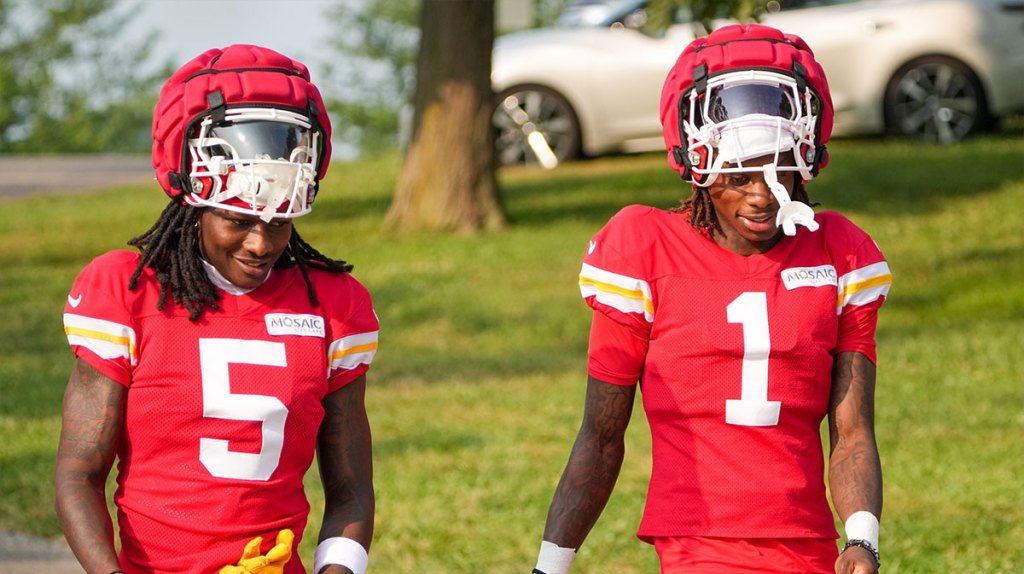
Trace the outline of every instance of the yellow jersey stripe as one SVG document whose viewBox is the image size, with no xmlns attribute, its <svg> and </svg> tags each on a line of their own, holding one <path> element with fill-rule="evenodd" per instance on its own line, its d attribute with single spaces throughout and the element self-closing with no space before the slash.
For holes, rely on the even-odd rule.
<svg viewBox="0 0 1024 574">
<path fill-rule="evenodd" d="M 645 312 L 648 316 L 653 316 L 654 311 L 652 302 L 641 290 L 627 289 L 622 287 L 581 276 L 579 282 L 580 287 L 592 287 L 597 290 L 638 302 L 642 302 L 643 308 Z"/>
<path fill-rule="evenodd" d="M 580 286 L 589 285 L 605 292 L 617 294 L 631 299 L 642 300 L 647 300 L 642 291 L 633 289 L 628 289 L 607 283 L 581 276 L 579 280 Z"/>
<path fill-rule="evenodd" d="M 352 355 L 360 353 L 372 352 L 378 349 L 378 342 L 373 342 L 360 345 L 356 345 L 351 347 L 337 350 L 331 354 L 331 360 L 333 361 Z"/>
<path fill-rule="evenodd" d="M 880 287 L 891 285 L 892 279 L 892 274 L 884 274 L 884 275 L 845 285 L 837 301 L 837 307 L 842 307 L 849 302 L 850 299 L 857 294 L 863 292 Z"/>
<path fill-rule="evenodd" d="M 113 343 L 117 345 L 125 347 L 132 358 L 137 356 L 135 347 L 132 343 L 131 338 L 127 336 L 121 336 L 99 331 L 92 330 L 75 327 L 66 326 L 64 330 L 66 335 L 71 336 L 76 336 L 88 339 Z"/>
</svg>

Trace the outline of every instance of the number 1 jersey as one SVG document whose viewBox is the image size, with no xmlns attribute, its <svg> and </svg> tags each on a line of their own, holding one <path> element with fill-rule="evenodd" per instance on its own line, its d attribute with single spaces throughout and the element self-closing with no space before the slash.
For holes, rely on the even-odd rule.
<svg viewBox="0 0 1024 574">
<path fill-rule="evenodd" d="M 282 527 L 294 530 L 296 550 L 310 509 L 301 482 L 314 457 L 317 433 L 324 414 L 322 399 L 366 372 L 377 348 L 378 324 L 368 292 L 351 276 L 312 270 L 308 271 L 321 304 L 315 308 L 309 301 L 307 286 L 297 268 L 274 270 L 266 282 L 251 292 L 238 296 L 221 291 L 220 310 L 207 310 L 197 322 L 189 321 L 187 310 L 169 301 L 163 312 L 156 308 L 161 291 L 151 269 L 145 268 L 134 291 L 126 287 L 140 256 L 130 251 L 113 251 L 95 259 L 83 270 L 72 287 L 64 313 L 65 332 L 76 356 L 129 389 L 118 466 L 118 524 L 122 541 L 121 562 L 126 572 L 216 572 L 220 567 L 237 562 L 248 540 L 262 535 L 266 552 Z M 284 570 L 289 574 L 305 572 L 296 553 Z"/>
<path fill-rule="evenodd" d="M 815 233 L 801 227 L 795 236 L 783 236 L 769 252 L 745 257 L 724 249 L 687 222 L 688 215 L 639 206 L 623 208 L 591 241 L 580 274 L 581 293 L 595 311 L 589 351 L 588 373 L 597 380 L 624 385 L 639 384 L 652 435 L 653 467 L 639 536 L 646 540 L 662 536 L 750 537 L 792 538 L 837 536 L 825 492 L 823 450 L 819 430 L 829 405 L 833 354 L 856 351 L 875 361 L 874 332 L 878 310 L 888 291 L 891 272 L 872 238 L 834 211 L 815 214 L 820 227 Z"/>
</svg>

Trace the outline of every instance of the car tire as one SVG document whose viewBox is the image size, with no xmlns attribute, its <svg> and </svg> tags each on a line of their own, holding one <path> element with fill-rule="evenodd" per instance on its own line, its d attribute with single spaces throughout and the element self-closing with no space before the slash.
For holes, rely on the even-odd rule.
<svg viewBox="0 0 1024 574">
<path fill-rule="evenodd" d="M 534 85 L 511 87 L 498 94 L 492 118 L 496 155 L 500 165 L 530 164 L 551 167 L 567 160 L 578 158 L 581 152 L 581 134 L 578 119 L 572 107 L 564 97 L 547 87 Z M 538 131 L 543 137 L 543 141 L 530 141 L 530 134 Z"/>
<path fill-rule="evenodd" d="M 978 79 L 971 69 L 959 61 L 944 57 L 932 56 L 912 61 L 900 68 L 890 81 L 884 95 L 884 111 L 887 129 L 899 135 L 929 142 L 945 144 L 957 142 L 972 134 L 985 129 L 991 124 L 984 92 Z"/>
</svg>

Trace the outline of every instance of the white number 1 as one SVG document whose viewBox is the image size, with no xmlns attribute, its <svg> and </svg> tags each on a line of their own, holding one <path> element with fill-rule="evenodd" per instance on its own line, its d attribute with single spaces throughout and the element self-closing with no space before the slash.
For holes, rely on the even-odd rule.
<svg viewBox="0 0 1024 574">
<path fill-rule="evenodd" d="M 726 423 L 744 426 L 774 426 L 778 424 L 781 402 L 767 400 L 768 390 L 768 363 L 771 347 L 768 324 L 766 294 L 762 292 L 744 292 L 727 306 L 727 318 L 729 323 L 741 323 L 743 330 L 744 353 L 742 365 L 740 400 L 726 400 Z"/>
<path fill-rule="evenodd" d="M 278 466 L 283 448 L 285 424 L 288 408 L 276 397 L 261 395 L 231 393 L 229 377 L 229 363 L 283 367 L 287 365 L 284 344 L 279 342 L 233 339 L 199 339 L 203 400 L 203 417 L 242 421 L 262 422 L 262 449 L 258 454 L 230 451 L 228 440 L 200 437 L 200 461 L 214 477 L 266 481 Z"/>
</svg>

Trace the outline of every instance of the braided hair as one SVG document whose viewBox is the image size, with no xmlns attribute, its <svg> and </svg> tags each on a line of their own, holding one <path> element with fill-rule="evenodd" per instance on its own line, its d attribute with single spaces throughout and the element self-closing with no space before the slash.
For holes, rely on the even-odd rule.
<svg viewBox="0 0 1024 574">
<path fill-rule="evenodd" d="M 152 268 L 160 285 L 159 310 L 164 310 L 168 297 L 176 304 L 188 308 L 190 321 L 198 321 L 205 308 L 219 310 L 220 294 L 207 275 L 200 256 L 198 226 L 203 209 L 190 206 L 177 199 L 171 199 L 153 226 L 143 234 L 130 240 L 128 244 L 141 250 L 142 258 L 129 280 L 129 289 L 134 290 L 144 267 Z M 312 306 L 320 305 L 308 273 L 308 267 L 332 273 L 343 274 L 352 271 L 352 266 L 344 261 L 328 258 L 303 240 L 293 227 L 288 246 L 273 266 L 275 270 L 298 266 L 307 287 L 308 296 Z"/>
<path fill-rule="evenodd" d="M 718 220 L 708 187 L 694 185 L 692 195 L 671 211 L 678 213 L 689 213 L 688 221 L 698 230 L 710 234 L 717 231 L 720 235 L 724 233 Z M 820 205 L 820 203 L 810 201 L 803 181 L 798 178 L 790 195 L 793 200 L 805 203 L 813 207 Z"/>
</svg>

